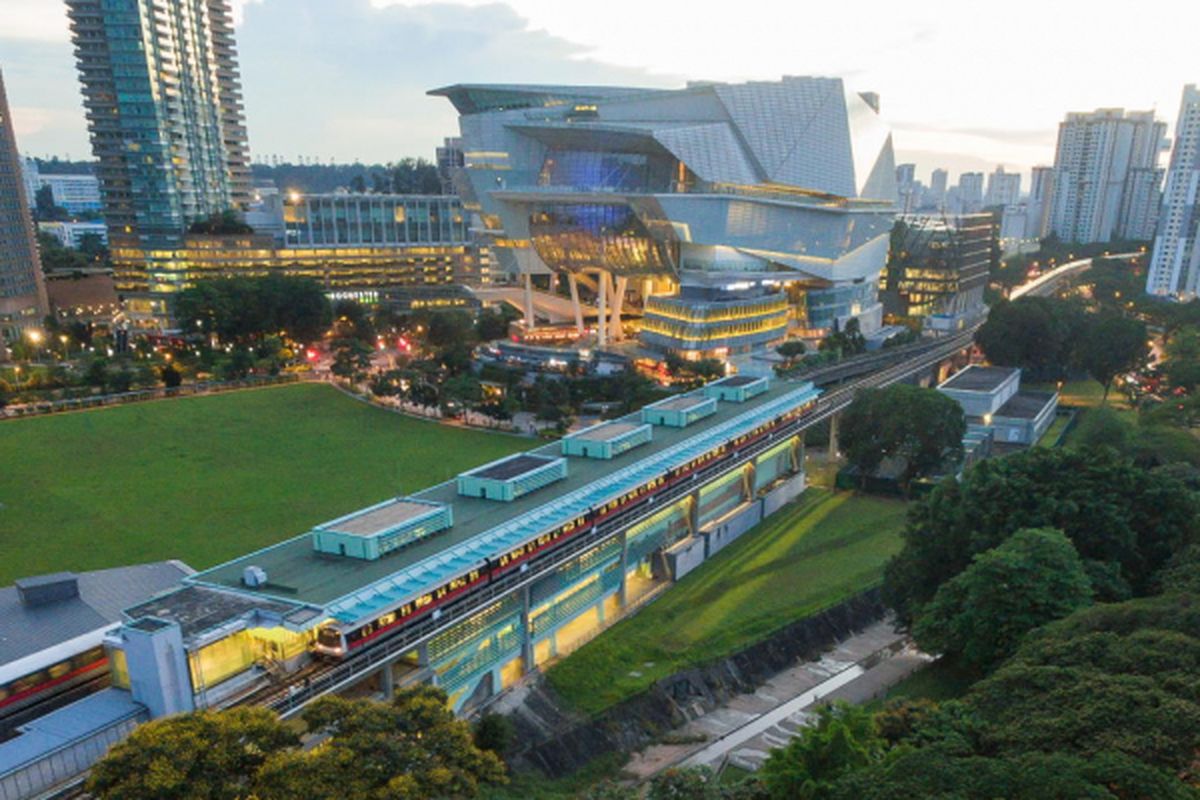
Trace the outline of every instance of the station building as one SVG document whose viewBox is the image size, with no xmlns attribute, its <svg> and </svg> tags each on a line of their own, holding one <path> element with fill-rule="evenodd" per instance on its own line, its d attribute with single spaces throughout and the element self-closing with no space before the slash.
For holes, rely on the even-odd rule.
<svg viewBox="0 0 1200 800">
<path fill-rule="evenodd" d="M 325 523 L 293 538 L 183 579 L 174 590 L 125 610 L 126 624 L 105 639 L 116 683 L 153 716 L 254 701 L 287 711 L 319 693 L 369 681 L 385 692 L 398 685 L 427 680 L 446 689 L 456 710 L 467 709 L 510 686 L 526 672 L 570 651 L 727 545 L 804 489 L 801 427 L 820 394 L 811 384 L 733 376 L 532 450 L 486 464 L 411 496 L 393 498 Z"/>
</svg>

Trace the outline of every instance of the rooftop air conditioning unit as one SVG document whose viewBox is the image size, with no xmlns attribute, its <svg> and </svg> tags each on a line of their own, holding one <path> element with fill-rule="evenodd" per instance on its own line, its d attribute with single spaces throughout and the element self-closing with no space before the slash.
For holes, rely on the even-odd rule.
<svg viewBox="0 0 1200 800">
<path fill-rule="evenodd" d="M 265 586 L 267 582 L 267 574 L 265 570 L 257 566 L 248 566 L 243 570 L 242 582 L 248 587 L 253 588 L 257 588 Z"/>
</svg>

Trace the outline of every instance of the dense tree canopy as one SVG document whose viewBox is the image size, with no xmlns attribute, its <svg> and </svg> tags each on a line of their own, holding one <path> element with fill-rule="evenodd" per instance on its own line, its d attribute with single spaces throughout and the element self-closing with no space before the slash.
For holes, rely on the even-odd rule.
<svg viewBox="0 0 1200 800">
<path fill-rule="evenodd" d="M 448 708 L 444 691 L 426 685 L 399 692 L 391 704 L 326 696 L 314 702 L 302 715 L 309 732 L 330 737 L 324 745 L 308 751 L 290 750 L 274 754 L 262 768 L 258 782 L 259 800 L 289 800 L 300 797 L 310 800 L 372 800 L 423 800 L 437 797 L 474 798 L 481 785 L 505 781 L 505 766 L 494 753 L 476 747 L 469 724 L 455 718 Z"/>
<path fill-rule="evenodd" d="M 833 783 L 846 774 L 879 762 L 885 753 L 885 741 L 879 736 L 872 713 L 863 707 L 843 703 L 821 706 L 817 711 L 816 720 L 786 746 L 773 751 L 763 765 L 760 776 L 772 800 L 819 800 L 826 797 Z"/>
<path fill-rule="evenodd" d="M 476 746 L 470 725 L 452 715 L 444 691 L 427 685 L 398 692 L 391 704 L 329 696 L 316 700 L 302 714 L 308 732 L 320 741 L 316 747 L 301 748 L 297 735 L 271 712 L 260 708 L 237 708 L 220 712 L 204 711 L 170 717 L 141 726 L 94 767 L 87 788 L 100 800 L 234 800 L 253 797 L 259 800 L 416 800 L 475 797 L 482 785 L 505 781 L 505 766 L 494 753 Z"/>
<path fill-rule="evenodd" d="M 849 461 L 864 476 L 873 474 L 885 459 L 894 458 L 902 464 L 901 484 L 907 488 L 916 477 L 930 474 L 945 463 L 958 461 L 962 452 L 962 439 L 967 430 L 962 408 L 956 401 L 937 391 L 898 383 L 884 389 L 869 389 L 859 392 L 841 419 L 840 443 Z"/>
<path fill-rule="evenodd" d="M 947 654 L 960 659 L 963 663 L 981 670 L 988 670 L 1015 651 L 1022 638 L 1031 630 L 1090 604 L 1092 597 L 1091 582 L 1074 546 L 1060 531 L 1049 529 L 1024 529 L 993 548 L 977 555 L 967 568 L 941 586 L 913 628 L 914 638 L 924 651 Z"/>
<path fill-rule="evenodd" d="M 1143 364 L 1148 354 L 1146 325 L 1139 320 L 1113 313 L 1102 312 L 1097 314 L 1088 315 L 1075 343 L 1075 360 L 1089 375 L 1103 386 L 1105 402 L 1114 377 L 1120 373 L 1131 370 Z"/>
<path fill-rule="evenodd" d="M 199 281 L 192 287 L 179 292 L 174 299 L 174 315 L 185 331 L 201 331 L 231 342 L 245 342 L 282 331 L 295 340 L 306 342 L 317 339 L 331 322 L 332 316 L 329 303 L 319 285 L 310 279 L 271 275 L 260 278 L 230 278 Z"/>
<path fill-rule="evenodd" d="M 135 729 L 128 739 L 112 748 L 106 756 L 93 767 L 87 790 L 101 800 L 231 800 L 246 797 L 260 767 L 273 755 L 300 744 L 297 736 L 282 725 L 274 712 L 261 708 L 237 708 L 221 712 L 206 711 L 154 720 Z"/>
<path fill-rule="evenodd" d="M 1196 539 L 1197 499 L 1171 477 L 1139 467 L 1108 449 L 1081 451 L 1037 448 L 1007 457 L 982 462 L 969 469 L 961 481 L 948 479 L 913 507 L 904 535 L 904 549 L 887 565 L 884 594 L 904 622 L 910 623 L 941 585 L 967 568 L 974 556 L 996 546 L 1022 528 L 1054 527 L 1064 532 L 1084 560 L 1100 599 L 1119 599 L 1129 593 L 1144 594 L 1153 584 L 1154 573 L 1177 551 Z"/>
<path fill-rule="evenodd" d="M 999 301 L 991 307 L 987 320 L 976 333 L 976 341 L 991 363 L 1021 368 L 1031 379 L 1051 380 L 1063 378 L 1074 361 L 1074 348 L 1084 325 L 1084 310 L 1074 303 L 1054 298 L 1023 297 L 1015 301 Z"/>
</svg>

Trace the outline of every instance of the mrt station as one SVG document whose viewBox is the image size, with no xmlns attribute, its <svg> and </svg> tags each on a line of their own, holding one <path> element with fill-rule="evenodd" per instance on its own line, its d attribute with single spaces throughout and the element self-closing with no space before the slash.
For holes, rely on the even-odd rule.
<svg viewBox="0 0 1200 800">
<path fill-rule="evenodd" d="M 737 374 L 566 436 L 557 442 L 486 464 L 411 496 L 397 497 L 316 526 L 311 531 L 183 579 L 178 587 L 124 611 L 126 622 L 105 640 L 115 685 L 126 689 L 152 716 L 256 702 L 288 714 L 324 692 L 360 689 L 385 692 L 422 680 L 444 687 L 456 712 L 469 711 L 547 661 L 563 656 L 709 558 L 805 489 L 802 432 L 820 394 L 812 385 Z"/>
</svg>

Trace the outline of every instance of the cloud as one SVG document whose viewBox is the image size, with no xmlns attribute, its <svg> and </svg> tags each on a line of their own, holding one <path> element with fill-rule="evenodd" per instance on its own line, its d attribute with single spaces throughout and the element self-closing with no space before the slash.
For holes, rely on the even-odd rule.
<svg viewBox="0 0 1200 800">
<path fill-rule="evenodd" d="M 437 4 L 375 8 L 366 0 L 339 0 L 334 13 L 328 0 L 264 0 L 245 5 L 238 41 L 251 147 L 256 154 L 335 156 L 339 159 L 390 160 L 413 154 L 430 157 L 443 136 L 457 134 L 456 114 L 446 99 L 427 97 L 427 90 L 448 84 L 469 82 L 618 83 L 649 86 L 682 85 L 682 79 L 598 62 L 583 46 L 529 26 L 528 21 L 504 3 L 475 6 Z"/>
<path fill-rule="evenodd" d="M 898 130 L 918 130 L 931 133 L 966 136 L 990 140 L 1016 146 L 1032 145 L 1053 148 L 1056 142 L 1057 130 L 1048 128 L 1040 129 L 1018 129 L 991 127 L 947 126 L 931 125 L 919 122 L 892 120 L 892 126 Z"/>
</svg>

